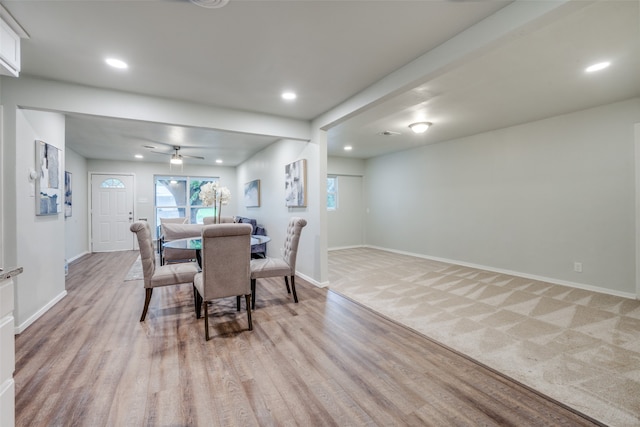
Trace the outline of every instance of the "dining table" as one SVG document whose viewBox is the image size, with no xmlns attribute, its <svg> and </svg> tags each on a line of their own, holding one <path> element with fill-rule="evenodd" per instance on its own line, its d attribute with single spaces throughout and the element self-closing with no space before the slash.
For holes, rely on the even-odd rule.
<svg viewBox="0 0 640 427">
<path fill-rule="evenodd" d="M 187 250 L 195 250 L 196 256 L 197 261 L 199 266 L 201 266 L 201 259 L 202 241 L 201 237 L 195 237 L 189 238 L 178 239 L 162 243 L 164 248 L 169 248 Z M 272 239 L 268 236 L 260 235 L 251 235 L 251 246 L 259 245 L 268 242 Z"/>
</svg>

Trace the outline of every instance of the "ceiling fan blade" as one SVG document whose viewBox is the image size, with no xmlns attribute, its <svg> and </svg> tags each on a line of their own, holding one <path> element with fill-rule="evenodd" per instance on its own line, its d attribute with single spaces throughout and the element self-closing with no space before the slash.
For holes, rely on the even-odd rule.
<svg viewBox="0 0 640 427">
<path fill-rule="evenodd" d="M 174 154 L 173 152 L 163 152 L 153 151 L 149 151 L 152 153 L 160 154 L 164 155 L 168 155 L 170 156 Z"/>
<path fill-rule="evenodd" d="M 200 156 L 196 156 L 182 154 L 180 155 L 185 158 L 189 158 L 203 160 L 206 158 Z"/>
</svg>

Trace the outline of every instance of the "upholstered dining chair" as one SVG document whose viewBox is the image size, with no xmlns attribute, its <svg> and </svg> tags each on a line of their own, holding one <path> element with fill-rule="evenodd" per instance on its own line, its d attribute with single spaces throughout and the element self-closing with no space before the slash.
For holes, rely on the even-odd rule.
<svg viewBox="0 0 640 427">
<path fill-rule="evenodd" d="M 298 245 L 302 229 L 308 223 L 305 219 L 298 217 L 292 217 L 289 221 L 286 234 L 283 251 L 282 258 L 274 258 L 270 257 L 254 259 L 251 260 L 251 282 L 252 308 L 255 309 L 256 281 L 258 278 L 262 278 L 283 276 L 288 293 L 293 293 L 294 302 L 298 304 L 298 300 L 295 287 L 295 280 L 296 264 Z M 291 289 L 289 286 L 289 276 L 291 280 Z"/>
<path fill-rule="evenodd" d="M 216 223 L 216 217 L 212 216 L 208 216 L 210 217 L 203 217 L 203 224 L 206 225 L 211 225 Z M 235 221 L 234 217 L 226 216 L 221 216 L 220 219 L 221 223 L 234 223 Z"/>
<path fill-rule="evenodd" d="M 144 282 L 144 287 L 146 291 L 144 306 L 140 321 L 144 321 L 147 313 L 152 294 L 154 288 L 164 286 L 186 283 L 193 283 L 195 274 L 200 270 L 195 262 L 174 264 L 169 264 L 161 266 L 156 266 L 156 259 L 153 247 L 153 240 L 149 224 L 145 221 L 140 221 L 131 224 L 130 231 L 134 232 L 137 238 L 143 270 Z"/>
<path fill-rule="evenodd" d="M 159 220 L 160 224 L 158 226 L 158 236 L 157 247 L 158 253 L 162 255 L 162 247 L 164 232 L 165 231 L 163 225 L 166 224 L 184 224 L 188 223 L 188 218 L 184 217 L 170 218 L 160 217 Z M 162 262 L 162 256 L 161 258 L 161 264 Z"/>
<path fill-rule="evenodd" d="M 204 226 L 202 233 L 202 271 L 194 276 L 194 290 L 196 317 L 200 318 L 202 304 L 204 301 L 205 335 L 206 340 L 210 340 L 208 312 L 208 303 L 215 299 L 223 298 L 237 296 L 237 309 L 240 310 L 240 296 L 244 295 L 246 301 L 249 331 L 253 329 L 251 316 L 250 297 L 251 290 L 250 279 L 250 264 L 251 228 L 250 224 L 232 224 L 224 223 Z"/>
</svg>

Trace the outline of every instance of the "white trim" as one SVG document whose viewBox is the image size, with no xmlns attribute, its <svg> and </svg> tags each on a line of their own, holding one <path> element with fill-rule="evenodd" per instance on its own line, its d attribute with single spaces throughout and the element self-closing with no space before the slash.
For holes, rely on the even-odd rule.
<svg viewBox="0 0 640 427">
<path fill-rule="evenodd" d="M 631 299 L 636 299 L 636 295 L 632 293 L 618 291 L 610 289 L 552 278 L 496 268 L 455 260 L 402 251 L 375 246 L 367 245 L 366 247 L 415 257 L 425 259 L 453 264 L 503 274 L 559 285 L 591 291 Z"/>
<path fill-rule="evenodd" d="M 20 325 L 16 326 L 14 332 L 16 336 L 21 333 L 25 330 L 38 319 L 43 315 L 57 303 L 61 300 L 68 294 L 66 290 L 58 295 Z"/>
<path fill-rule="evenodd" d="M 86 255 L 90 254 L 90 252 L 86 251 L 84 252 L 79 254 L 67 260 L 68 263 L 70 263 Z"/>
<path fill-rule="evenodd" d="M 307 275 L 296 272 L 296 274 L 295 275 L 301 278 L 319 288 L 324 288 L 328 286 L 330 282 L 319 282 L 308 276 Z"/>
<path fill-rule="evenodd" d="M 328 251 L 342 250 L 347 249 L 353 249 L 358 248 L 369 247 L 369 246 L 360 244 L 362 245 L 355 245 L 338 247 L 328 248 Z"/>
<path fill-rule="evenodd" d="M 635 298 L 640 300 L 640 123 L 636 123 L 634 126 L 635 141 L 634 145 L 635 155 L 634 161 L 635 161 L 635 224 L 636 231 L 635 233 L 636 247 L 636 254 L 635 258 L 636 266 L 636 293 Z"/>
</svg>

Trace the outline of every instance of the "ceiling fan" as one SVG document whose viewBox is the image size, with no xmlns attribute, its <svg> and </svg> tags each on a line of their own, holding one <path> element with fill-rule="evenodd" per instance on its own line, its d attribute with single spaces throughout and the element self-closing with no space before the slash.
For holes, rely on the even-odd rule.
<svg viewBox="0 0 640 427">
<path fill-rule="evenodd" d="M 154 151 L 151 152 L 159 154 L 169 155 L 171 156 L 170 163 L 171 164 L 181 165 L 183 162 L 183 158 L 191 158 L 195 159 L 204 160 L 204 157 L 199 156 L 185 155 L 180 154 L 179 152 L 181 148 L 180 146 L 173 146 L 174 152 L 175 153 L 170 153 Z"/>
</svg>

